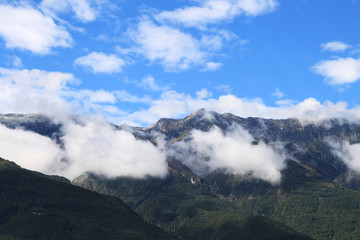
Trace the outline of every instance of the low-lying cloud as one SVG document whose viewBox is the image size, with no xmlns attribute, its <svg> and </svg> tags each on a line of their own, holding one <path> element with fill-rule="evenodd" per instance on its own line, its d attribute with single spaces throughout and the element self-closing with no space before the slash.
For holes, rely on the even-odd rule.
<svg viewBox="0 0 360 240">
<path fill-rule="evenodd" d="M 136 139 L 132 133 L 122 130 L 118 130 L 102 119 L 94 119 L 77 122 L 70 122 L 64 123 L 63 131 L 64 135 L 61 139 L 63 143 L 62 147 L 58 145 L 51 139 L 33 132 L 20 129 L 10 129 L 0 124 L 0 149 L 1 157 L 15 162 L 24 168 L 37 171 L 48 174 L 52 174 L 61 175 L 66 177 L 72 179 L 88 171 L 109 177 L 118 177 L 123 176 L 141 178 L 149 176 L 163 177 L 167 175 L 167 170 L 166 155 L 163 148 L 163 142 L 161 138 L 157 138 L 157 146 L 150 142 Z"/>
<path fill-rule="evenodd" d="M 19 165 L 24 168 L 48 173 L 52 172 L 52 169 L 56 169 L 58 168 L 62 158 L 64 157 L 64 153 L 50 138 L 42 136 L 33 132 L 25 131 L 21 129 L 10 129 L 5 126 L 0 124 L 0 157 L 16 162 Z"/>
<path fill-rule="evenodd" d="M 81 174 L 85 171 L 90 171 L 98 174 L 102 174 L 110 177 L 125 176 L 142 178 L 147 175 L 163 177 L 167 174 L 167 169 L 166 156 L 163 150 L 163 144 L 161 138 L 157 138 L 157 146 L 148 141 L 137 140 L 132 133 L 122 130 L 117 130 L 112 126 L 104 121 L 88 121 L 83 124 L 70 123 L 66 125 L 65 130 L 66 134 L 63 138 L 66 153 L 69 159 L 67 175 L 71 177 L 75 177 Z"/>
<path fill-rule="evenodd" d="M 328 141 L 329 145 L 333 148 L 333 153 L 337 156 L 346 164 L 348 168 L 356 172 L 360 172 L 360 145 L 359 143 L 355 144 L 351 144 L 347 141 L 343 142 Z"/>
<path fill-rule="evenodd" d="M 218 169 L 224 169 L 228 172 L 234 174 L 246 175 L 268 181 L 274 184 L 279 183 L 281 176 L 280 172 L 285 166 L 284 162 L 285 158 L 283 155 L 275 151 L 269 146 L 262 142 L 254 143 L 254 139 L 249 133 L 239 126 L 234 126 L 232 130 L 224 132 L 216 126 L 208 132 L 204 132 L 197 130 L 192 131 L 190 138 L 185 141 L 175 143 L 172 147 L 171 155 L 182 161 L 196 173 L 202 175 Z"/>
</svg>

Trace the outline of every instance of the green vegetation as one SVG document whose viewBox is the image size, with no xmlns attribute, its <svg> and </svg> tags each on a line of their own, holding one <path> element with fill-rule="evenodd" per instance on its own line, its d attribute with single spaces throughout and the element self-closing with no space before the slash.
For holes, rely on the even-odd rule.
<svg viewBox="0 0 360 240">
<path fill-rule="evenodd" d="M 183 177 L 171 175 L 164 179 L 152 178 L 142 179 L 121 178 L 109 180 L 91 174 L 87 174 L 76 180 L 76 183 L 88 188 L 104 193 L 113 195 L 122 199 L 147 221 L 158 226 L 166 231 L 175 235 L 182 239 L 259 239 L 310 239 L 304 235 L 299 234 L 287 227 L 262 216 L 250 217 L 246 215 L 230 202 L 224 201 L 219 199 L 208 192 L 190 183 Z"/>
<path fill-rule="evenodd" d="M 22 169 L 13 163 L 0 159 L 0 239 L 5 240 L 55 240 L 59 239 L 64 240 L 83 240 L 146 239 L 173 239 L 172 237 L 158 228 L 145 222 L 133 211 L 118 198 L 102 195 L 70 184 L 62 178 L 56 177 L 51 177 L 38 173 L 29 171 Z"/>
<path fill-rule="evenodd" d="M 233 201 L 238 207 L 246 213 L 252 215 L 263 215 L 287 225 L 300 232 L 305 233 L 316 239 L 359 239 L 360 233 L 360 192 L 352 190 L 342 186 L 337 185 L 323 178 L 313 170 L 302 166 L 290 160 L 287 168 L 283 173 L 283 179 L 280 186 L 273 186 L 265 182 L 259 181 L 244 181 L 233 175 L 217 174 L 213 174 L 207 177 L 208 181 L 212 183 L 214 189 L 221 185 L 214 193 L 221 194 L 223 198 Z M 222 189 L 228 189 L 224 192 Z"/>
</svg>

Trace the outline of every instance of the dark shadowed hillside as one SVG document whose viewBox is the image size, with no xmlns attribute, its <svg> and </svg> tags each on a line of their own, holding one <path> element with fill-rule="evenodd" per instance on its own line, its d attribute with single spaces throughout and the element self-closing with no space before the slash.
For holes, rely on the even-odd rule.
<svg viewBox="0 0 360 240">
<path fill-rule="evenodd" d="M 88 240 L 139 239 L 175 239 L 156 227 L 144 222 L 141 217 L 134 212 L 118 198 L 106 196 L 71 185 L 68 180 L 58 177 L 51 177 L 35 172 L 22 169 L 13 163 L 0 159 L 0 239 L 17 240 L 57 240 L 79 240 L 84 239 Z"/>
</svg>

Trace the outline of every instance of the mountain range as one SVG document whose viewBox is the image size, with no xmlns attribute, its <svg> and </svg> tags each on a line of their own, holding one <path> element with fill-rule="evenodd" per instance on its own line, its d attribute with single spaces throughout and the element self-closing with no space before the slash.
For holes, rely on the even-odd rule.
<svg viewBox="0 0 360 240">
<path fill-rule="evenodd" d="M 309 122 L 292 119 L 279 120 L 255 118 L 242 118 L 228 113 L 220 114 L 202 109 L 183 119 L 161 119 L 151 127 L 144 128 L 124 126 L 112 126 L 116 130 L 130 131 L 138 140 L 151 142 L 155 145 L 160 144 L 159 135 L 165 143 L 164 148 L 167 154 L 168 175 L 163 178 L 149 176 L 142 178 L 121 177 L 111 178 L 88 171 L 74 179 L 72 183 L 90 190 L 120 198 L 146 221 L 181 239 L 357 239 L 360 234 L 360 194 L 359 173 L 348 162 L 343 159 L 341 153 L 346 154 L 343 145 L 356 146 L 360 141 L 360 124 L 342 119 L 331 119 L 321 122 Z M 62 125 L 44 116 L 7 114 L 0 117 L 0 123 L 10 128 L 21 128 L 50 138 L 61 146 L 64 133 Z"/>
</svg>

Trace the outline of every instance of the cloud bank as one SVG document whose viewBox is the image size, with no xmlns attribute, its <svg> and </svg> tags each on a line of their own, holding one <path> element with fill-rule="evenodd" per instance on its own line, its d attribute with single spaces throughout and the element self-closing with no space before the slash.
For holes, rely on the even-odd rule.
<svg viewBox="0 0 360 240">
<path fill-rule="evenodd" d="M 132 133 L 122 130 L 117 130 L 103 119 L 99 118 L 77 122 L 64 122 L 63 132 L 64 136 L 61 138 L 63 145 L 59 146 L 51 139 L 38 134 L 20 129 L 10 129 L 0 124 L 0 153 L 2 158 L 8 159 L 14 161 L 22 167 L 28 169 L 48 174 L 54 174 L 63 176 L 72 179 L 88 171 L 109 177 L 118 177 L 123 176 L 139 178 L 150 176 L 163 177 L 167 175 L 167 170 L 166 155 L 164 151 L 163 140 L 159 137 L 157 140 L 157 146 L 148 141 L 137 140 Z"/>
<path fill-rule="evenodd" d="M 218 169 L 224 169 L 228 172 L 234 174 L 247 175 L 267 181 L 271 183 L 275 184 L 280 182 L 281 175 L 280 171 L 285 167 L 284 161 L 285 157 L 275 151 L 263 142 L 253 145 L 254 138 L 247 132 L 239 126 L 233 126 L 233 129 L 225 133 L 217 127 L 213 128 L 208 132 L 204 132 L 197 130 L 193 130 L 189 138 L 185 141 L 179 142 L 173 145 L 173 151 L 171 154 L 191 168 L 196 173 L 203 175 Z"/>
<path fill-rule="evenodd" d="M 115 91 L 81 89 L 74 91 L 71 85 L 79 83 L 71 73 L 48 72 L 35 69 L 31 70 L 21 70 L 0 68 L 0 83 L 4 91 L 0 98 L 0 112 L 33 113 L 40 113 L 51 116 L 64 124 L 64 145 L 61 149 L 49 139 L 21 130 L 1 129 L 0 139 L 4 142 L 1 151 L 1 156 L 15 161 L 28 168 L 46 173 L 63 175 L 72 178 L 86 171 L 92 171 L 112 177 L 119 176 L 143 177 L 147 175 L 163 176 L 167 173 L 166 155 L 160 138 L 157 145 L 135 139 L 131 133 L 115 129 L 102 118 L 93 118 L 92 115 L 104 115 L 107 119 L 120 124 L 126 122 L 144 126 L 151 125 L 163 117 L 180 118 L 201 108 L 222 113 L 229 112 L 242 117 L 285 118 L 297 118 L 310 121 L 319 121 L 331 118 L 343 118 L 353 121 L 360 120 L 360 107 L 349 108 L 345 102 L 333 103 L 329 101 L 322 103 L 313 98 L 306 99 L 301 102 L 288 102 L 278 106 L 269 106 L 263 103 L 261 99 L 247 99 L 228 94 L 215 98 L 209 90 L 203 88 L 194 96 L 172 91 L 164 92 L 159 99 L 140 98 L 121 90 Z M 232 132 L 224 133 L 216 128 L 207 133 L 194 131 L 192 135 L 191 146 L 182 146 L 198 154 L 203 159 L 207 156 L 209 160 L 204 162 L 194 159 L 198 171 L 224 168 L 233 173 L 251 175 L 275 183 L 279 180 L 279 173 L 283 166 L 283 157 L 263 143 L 252 145 L 253 137 L 236 126 Z M 132 112 L 128 112 L 120 107 L 121 102 L 139 102 L 148 107 Z M 85 118 L 77 123 L 70 121 L 74 113 Z M 357 166 L 349 156 L 348 164 Z M 24 146 L 25 151 L 19 151 Z"/>
<path fill-rule="evenodd" d="M 60 168 L 61 159 L 64 157 L 64 153 L 50 138 L 42 136 L 32 132 L 28 132 L 20 129 L 10 129 L 0 124 L 0 149 L 1 157 L 15 162 L 22 167 L 28 169 L 39 171 L 45 173 L 51 173 L 52 171 Z"/>
<path fill-rule="evenodd" d="M 84 172 L 89 171 L 109 177 L 127 176 L 141 178 L 149 175 L 153 176 L 164 177 L 167 173 L 167 169 L 166 156 L 164 152 L 163 142 L 161 138 L 157 138 L 157 147 L 148 141 L 137 140 L 131 132 L 116 130 L 109 124 L 102 120 L 97 120 L 93 121 L 87 121 L 82 124 L 78 124 L 72 123 L 65 125 L 65 135 L 62 139 L 64 142 L 64 146 L 68 160 L 65 174 L 71 178 L 78 176 Z"/>
</svg>

